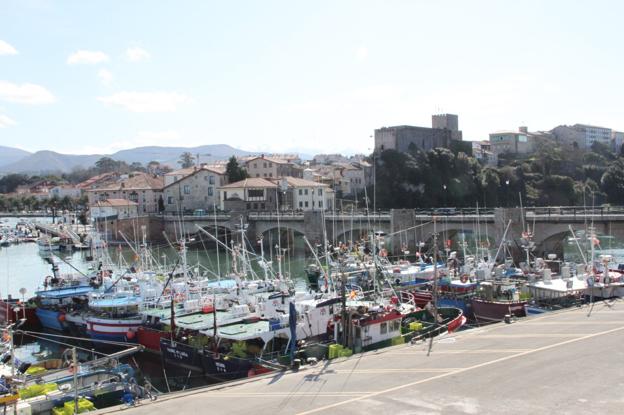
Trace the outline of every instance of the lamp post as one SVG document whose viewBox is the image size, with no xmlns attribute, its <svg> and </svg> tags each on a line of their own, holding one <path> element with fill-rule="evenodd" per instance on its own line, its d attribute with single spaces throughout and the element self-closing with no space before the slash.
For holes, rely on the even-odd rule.
<svg viewBox="0 0 624 415">
<path fill-rule="evenodd" d="M 443 207 L 446 207 L 447 203 L 447 191 L 446 193 L 447 188 L 446 184 L 443 184 Z"/>
<path fill-rule="evenodd" d="M 510 181 L 508 178 L 505 182 L 506 186 L 506 207 L 509 207 L 509 187 Z"/>
</svg>

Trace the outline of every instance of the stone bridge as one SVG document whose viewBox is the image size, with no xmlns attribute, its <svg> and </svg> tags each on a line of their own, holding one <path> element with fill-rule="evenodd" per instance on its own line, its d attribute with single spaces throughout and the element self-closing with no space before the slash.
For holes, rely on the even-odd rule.
<svg viewBox="0 0 624 415">
<path fill-rule="evenodd" d="M 381 231 L 387 234 L 390 249 L 397 255 L 403 246 L 414 252 L 422 241 L 427 245 L 435 232 L 441 240 L 450 240 L 459 233 L 478 235 L 480 240 L 488 239 L 491 245 L 499 244 L 508 225 L 509 229 L 505 238 L 511 251 L 520 255 L 520 241 L 523 231 L 529 228 L 533 233 L 533 240 L 536 245 L 535 254 L 555 253 L 563 257 L 563 243 L 570 234 L 570 227 L 575 230 L 583 229 L 587 223 L 593 223 L 598 234 L 607 234 L 619 238 L 624 238 L 624 209 L 595 209 L 588 212 L 579 208 L 533 208 L 522 210 L 515 208 L 498 208 L 482 214 L 472 211 L 441 210 L 445 215 L 435 215 L 436 211 L 431 212 L 399 209 L 377 214 L 345 214 L 315 211 L 300 213 L 246 213 L 221 214 L 204 216 L 164 217 L 164 230 L 171 237 L 196 234 L 199 227 L 212 231 L 216 228 L 220 234 L 225 231 L 232 233 L 241 230 L 241 225 L 247 229 L 247 235 L 250 239 L 273 232 L 288 232 L 294 235 L 306 235 L 311 242 L 322 241 L 324 229 L 329 240 L 335 243 L 355 240 L 371 231 Z M 452 249 L 460 249 L 453 245 Z"/>
</svg>

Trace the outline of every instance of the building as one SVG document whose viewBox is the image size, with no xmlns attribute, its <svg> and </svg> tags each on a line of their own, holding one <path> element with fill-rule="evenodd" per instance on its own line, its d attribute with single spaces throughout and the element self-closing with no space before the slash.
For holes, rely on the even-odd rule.
<svg viewBox="0 0 624 415">
<path fill-rule="evenodd" d="M 338 169 L 342 178 L 344 178 L 348 185 L 343 185 L 343 191 L 342 196 L 355 196 L 363 192 L 367 182 L 366 173 L 365 169 L 350 163 L 335 164 L 338 168 Z"/>
<path fill-rule="evenodd" d="M 264 178 L 268 179 L 288 176 L 297 177 L 302 177 L 303 169 L 298 166 L 294 163 L 290 161 L 261 155 L 261 156 L 252 158 L 246 161 L 243 166 L 251 178 Z"/>
<path fill-rule="evenodd" d="M 594 126 L 582 124 L 576 124 L 571 126 L 563 125 L 554 128 L 551 132 L 557 141 L 575 147 L 583 149 L 591 149 L 592 145 L 596 142 L 603 144 L 611 148 L 612 146 L 612 130 L 608 128 Z"/>
<path fill-rule="evenodd" d="M 76 186 L 70 185 L 58 185 L 53 187 L 49 191 L 49 197 L 51 198 L 55 197 L 61 199 L 67 197 L 72 199 L 76 199 L 81 198 L 82 190 Z"/>
<path fill-rule="evenodd" d="M 482 141 L 472 141 L 472 153 L 474 157 L 485 165 L 496 166 L 498 162 L 498 156 L 492 152 L 492 148 L 491 144 L 489 140 Z"/>
<path fill-rule="evenodd" d="M 300 210 L 304 211 L 311 210 L 332 210 L 334 205 L 334 191 L 326 184 L 293 177 L 284 177 L 278 181 L 280 196 L 280 210 Z"/>
<path fill-rule="evenodd" d="M 133 218 L 138 216 L 138 203 L 124 199 L 105 199 L 107 200 L 96 201 L 89 206 L 91 218 L 95 221 L 101 220 L 124 219 Z"/>
<path fill-rule="evenodd" d="M 219 188 L 219 195 L 220 207 L 222 210 L 249 211 L 277 211 L 278 193 L 278 185 L 273 182 L 263 178 L 255 177 L 236 182 L 225 185 Z"/>
<path fill-rule="evenodd" d="M 454 141 L 462 141 L 462 133 L 458 128 L 458 116 L 451 114 L 440 114 L 432 116 L 432 128 L 411 126 L 403 125 L 404 126 L 385 127 L 375 130 L 375 152 L 380 152 L 386 150 L 393 150 L 405 152 L 414 147 L 426 151 L 439 147 L 450 148 Z"/>
<path fill-rule="evenodd" d="M 489 135 L 489 139 L 491 152 L 498 157 L 501 154 L 507 153 L 520 154 L 525 154 L 531 152 L 533 149 L 532 143 L 528 140 L 528 133 L 526 127 L 521 127 L 520 131 L 498 131 Z"/>
<path fill-rule="evenodd" d="M 101 187 L 97 187 L 86 190 L 90 206 L 94 205 L 96 201 L 103 201 L 109 199 L 120 199 L 129 200 L 137 203 L 139 214 L 154 213 L 159 212 L 159 200 L 162 199 L 162 194 L 164 183 L 163 177 L 145 173 L 131 173 L 127 175 L 121 175 L 119 179 L 113 182 L 105 183 Z"/>
<path fill-rule="evenodd" d="M 206 167 L 203 164 L 200 168 L 195 166 L 190 168 L 177 170 L 164 175 L 164 183 L 163 194 L 165 213 L 189 213 L 199 209 L 210 211 L 219 206 L 218 191 L 217 189 L 226 183 L 225 171 L 220 169 Z"/>
<path fill-rule="evenodd" d="M 274 212 L 278 210 L 323 210 L 332 209 L 334 205 L 334 194 L 329 185 L 295 177 L 287 176 L 279 179 L 249 178 L 238 182 L 227 184 L 218 189 L 222 210 Z"/>
</svg>

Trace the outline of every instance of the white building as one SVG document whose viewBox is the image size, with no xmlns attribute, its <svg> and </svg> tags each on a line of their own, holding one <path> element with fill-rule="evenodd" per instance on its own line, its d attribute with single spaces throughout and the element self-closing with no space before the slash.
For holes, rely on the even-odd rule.
<svg viewBox="0 0 624 415">
<path fill-rule="evenodd" d="M 76 199 L 81 197 L 82 191 L 81 189 L 71 185 L 59 185 L 51 188 L 48 193 L 50 198 L 56 197 L 60 199 L 65 198 L 63 197 L 68 197 L 72 199 Z"/>
<path fill-rule="evenodd" d="M 611 148 L 612 130 L 608 128 L 594 126 L 581 124 L 576 124 L 571 126 L 562 125 L 554 128 L 551 132 L 557 140 L 566 144 L 583 149 L 590 149 L 595 142 L 598 142 Z"/>
<path fill-rule="evenodd" d="M 90 215 L 93 220 L 118 219 L 123 219 L 134 218 L 138 216 L 138 203 L 124 199 L 108 199 L 101 201 L 97 201 L 90 205 Z"/>
<path fill-rule="evenodd" d="M 333 209 L 334 203 L 334 192 L 329 186 L 325 184 L 294 177 L 285 177 L 279 181 L 280 189 L 285 196 L 284 203 L 287 206 L 282 205 L 282 209 L 311 210 L 329 210 Z"/>
</svg>

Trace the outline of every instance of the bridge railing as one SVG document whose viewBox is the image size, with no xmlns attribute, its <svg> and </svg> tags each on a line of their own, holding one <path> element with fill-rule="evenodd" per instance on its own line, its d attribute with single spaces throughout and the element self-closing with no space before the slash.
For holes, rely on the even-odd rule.
<svg viewBox="0 0 624 415">
<path fill-rule="evenodd" d="M 624 214 L 624 206 L 610 206 L 605 206 L 594 207 L 572 206 L 546 207 L 530 207 L 526 209 L 527 215 L 538 216 L 571 216 L 575 218 L 577 217 L 590 216 L 594 217 L 598 216 L 601 217 L 611 215 L 620 215 Z"/>
</svg>

